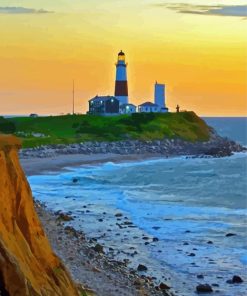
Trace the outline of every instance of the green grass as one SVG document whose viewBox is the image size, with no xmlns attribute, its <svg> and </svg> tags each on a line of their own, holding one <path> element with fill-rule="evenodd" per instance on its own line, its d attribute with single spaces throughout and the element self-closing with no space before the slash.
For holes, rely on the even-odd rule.
<svg viewBox="0 0 247 296">
<path fill-rule="evenodd" d="M 22 117 L 9 119 L 15 126 L 17 135 L 21 136 L 23 143 L 23 147 L 33 147 L 48 144 L 65 144 L 82 142 L 87 141 L 116 141 L 130 139 L 150 140 L 168 138 L 180 138 L 189 141 L 201 141 L 209 139 L 209 133 L 210 129 L 202 119 L 197 116 L 194 112 L 182 112 L 178 113 L 141 113 L 130 115 L 123 115 L 110 117 L 106 117 L 87 115 L 76 115 L 56 116 L 32 118 L 28 117 Z M 40 133 L 43 137 L 35 137 L 32 133 Z"/>
</svg>

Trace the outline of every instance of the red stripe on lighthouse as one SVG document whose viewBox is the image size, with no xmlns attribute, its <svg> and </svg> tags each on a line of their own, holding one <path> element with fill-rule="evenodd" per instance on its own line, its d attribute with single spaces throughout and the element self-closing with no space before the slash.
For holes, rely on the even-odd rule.
<svg viewBox="0 0 247 296">
<path fill-rule="evenodd" d="M 116 81 L 115 84 L 115 96 L 128 96 L 128 86 L 127 81 Z"/>
</svg>

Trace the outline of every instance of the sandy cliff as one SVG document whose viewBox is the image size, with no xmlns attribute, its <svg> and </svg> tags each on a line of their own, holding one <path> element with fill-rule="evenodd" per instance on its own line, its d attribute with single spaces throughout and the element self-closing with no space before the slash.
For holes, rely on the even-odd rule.
<svg viewBox="0 0 247 296">
<path fill-rule="evenodd" d="M 0 135 L 0 295 L 18 295 L 22 296 L 29 295 L 43 295 L 47 296 L 61 295 L 68 296 L 79 295 L 67 271 L 59 259 L 53 252 L 34 209 L 31 191 L 28 183 L 20 165 L 17 154 L 20 144 L 17 139 L 13 137 Z"/>
</svg>

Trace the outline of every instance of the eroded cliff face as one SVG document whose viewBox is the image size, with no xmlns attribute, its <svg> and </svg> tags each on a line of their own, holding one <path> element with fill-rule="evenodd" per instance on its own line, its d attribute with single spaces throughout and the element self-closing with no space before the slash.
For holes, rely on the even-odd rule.
<svg viewBox="0 0 247 296">
<path fill-rule="evenodd" d="M 30 188 L 19 162 L 18 157 L 18 150 L 20 147 L 20 142 L 14 137 L 0 135 L 0 291 L 0 295 L 18 295 L 22 296 L 29 295 L 43 295 L 48 296 L 53 295 L 70 296 L 79 295 L 76 288 L 64 266 L 59 259 L 53 252 L 35 211 Z"/>
</svg>

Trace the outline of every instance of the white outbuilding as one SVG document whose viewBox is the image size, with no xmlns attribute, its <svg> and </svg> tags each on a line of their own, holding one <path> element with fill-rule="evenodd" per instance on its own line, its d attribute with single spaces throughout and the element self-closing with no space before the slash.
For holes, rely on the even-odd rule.
<svg viewBox="0 0 247 296">
<path fill-rule="evenodd" d="M 138 106 L 138 111 L 141 113 L 145 113 L 145 112 L 147 113 L 152 112 L 157 113 L 161 111 L 161 107 L 158 105 L 151 102 L 146 102 Z"/>
</svg>

